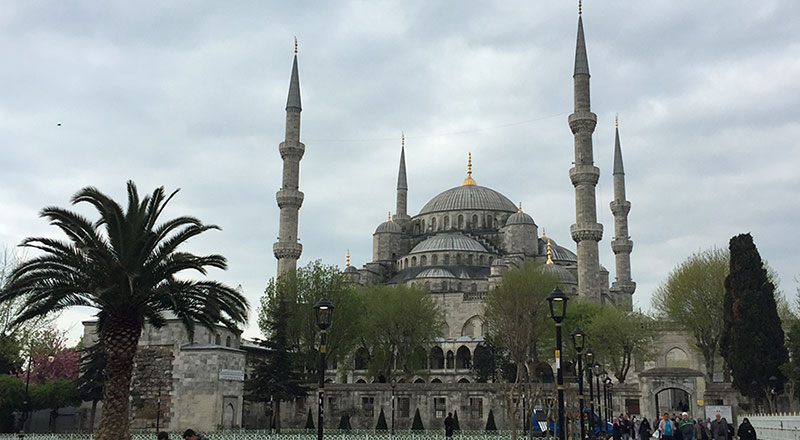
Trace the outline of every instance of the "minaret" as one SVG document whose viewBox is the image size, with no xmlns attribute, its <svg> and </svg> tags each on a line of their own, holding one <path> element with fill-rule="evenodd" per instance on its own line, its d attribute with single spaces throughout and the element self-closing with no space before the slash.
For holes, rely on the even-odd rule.
<svg viewBox="0 0 800 440">
<path fill-rule="evenodd" d="M 407 196 L 408 190 L 405 161 L 404 148 L 404 134 L 401 135 L 401 151 L 400 160 L 397 183 L 396 206 L 396 213 L 394 217 L 394 221 L 399 222 L 410 220 L 410 218 L 407 214 Z"/>
<path fill-rule="evenodd" d="M 277 203 L 280 209 L 279 234 L 278 240 L 273 246 L 274 254 L 278 262 L 277 272 L 279 276 L 295 269 L 297 261 L 302 253 L 302 246 L 297 240 L 298 224 L 298 212 L 303 202 L 304 194 L 299 191 L 299 169 L 300 161 L 304 153 L 305 145 L 299 141 L 301 105 L 297 55 L 297 41 L 295 38 L 295 50 L 286 109 L 285 141 L 280 143 L 279 149 L 283 162 L 282 188 L 276 194 Z"/>
<path fill-rule="evenodd" d="M 590 99 L 590 77 L 582 21 L 580 1 L 574 71 L 574 111 L 568 118 L 569 126 L 574 135 L 574 166 L 568 173 L 575 189 L 576 213 L 576 223 L 570 227 L 572 239 L 577 243 L 578 273 L 578 296 L 600 301 L 600 289 L 598 243 L 602 238 L 603 228 L 597 221 L 595 188 L 599 178 L 599 169 L 593 164 L 592 136 L 597 120 L 596 115 L 591 112 Z"/>
<path fill-rule="evenodd" d="M 637 284 L 631 280 L 630 256 L 633 244 L 629 237 L 628 222 L 627 217 L 632 204 L 626 200 L 625 187 L 625 178 L 619 134 L 618 119 L 615 119 L 615 144 L 613 170 L 613 182 L 614 200 L 609 204 L 614 217 L 615 236 L 611 242 L 611 247 L 615 255 L 615 263 L 616 279 L 609 290 L 615 295 L 617 304 L 632 308 L 632 297 Z"/>
</svg>

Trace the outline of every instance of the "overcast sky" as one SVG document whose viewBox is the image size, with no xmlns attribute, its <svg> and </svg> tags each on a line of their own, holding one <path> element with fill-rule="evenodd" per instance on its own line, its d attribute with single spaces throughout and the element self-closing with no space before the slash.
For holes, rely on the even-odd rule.
<svg viewBox="0 0 800 440">
<path fill-rule="evenodd" d="M 299 184 L 306 197 L 300 213 L 301 265 L 316 259 L 343 267 L 347 248 L 358 267 L 371 260 L 372 232 L 394 206 L 401 130 L 406 134 L 409 212 L 413 216 L 433 196 L 462 182 L 468 152 L 472 153 L 475 180 L 519 203 L 554 240 L 573 249 L 568 227 L 575 221 L 574 191 L 567 174 L 573 159 L 573 139 L 566 120 L 572 109 L 572 76 L 577 18 L 576 2 L 378 1 L 350 2 L 172 2 L 7 1 L 0 8 L 0 135 L 3 145 L 0 161 L 0 245 L 14 247 L 25 237 L 58 233 L 36 214 L 46 205 L 68 206 L 71 195 L 90 184 L 124 201 L 125 181 L 132 178 L 144 193 L 163 185 L 169 190 L 182 188 L 165 216 L 193 215 L 224 228 L 193 240 L 191 251 L 218 252 L 229 258 L 230 270 L 211 275 L 233 286 L 242 285 L 255 313 L 266 283 L 277 271 L 272 249 L 279 228 L 275 193 L 282 183 L 280 154 L 294 35 L 300 43 L 299 67 L 303 105 L 301 139 L 306 145 Z M 598 116 L 593 152 L 602 176 L 597 190 L 598 217 L 607 232 L 600 244 L 601 262 L 613 275 L 611 185 L 614 115 L 619 114 L 628 192 L 636 307 L 649 308 L 651 294 L 673 267 L 697 250 L 726 246 L 736 233 L 751 232 L 762 256 L 780 273 L 782 291 L 794 298 L 798 273 L 800 189 L 800 9 L 795 1 L 585 1 L 583 7 L 592 89 L 592 109 Z M 91 309 L 66 311 L 59 322 L 76 339 Z M 259 335 L 253 319 L 244 336 Z"/>
</svg>

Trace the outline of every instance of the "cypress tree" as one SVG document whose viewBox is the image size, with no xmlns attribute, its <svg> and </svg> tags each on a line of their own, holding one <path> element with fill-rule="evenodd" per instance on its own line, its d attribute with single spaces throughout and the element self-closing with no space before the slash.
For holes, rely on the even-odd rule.
<svg viewBox="0 0 800 440">
<path fill-rule="evenodd" d="M 306 422 L 305 427 L 306 430 L 314 430 L 315 428 L 312 415 L 311 408 L 309 408 Z"/>
<path fill-rule="evenodd" d="M 725 297 L 723 307 L 724 328 L 720 343 L 721 353 L 732 373 L 733 379 L 733 386 L 743 394 L 756 398 L 763 398 L 768 387 L 782 388 L 785 378 L 779 367 L 788 361 L 783 332 L 775 301 L 775 285 L 769 280 L 767 272 L 750 234 L 734 236 L 730 241 L 730 270 L 725 282 Z"/>
<path fill-rule="evenodd" d="M 453 430 L 456 431 L 460 431 L 460 427 L 459 423 L 457 410 L 454 411 L 453 422 Z"/>
<path fill-rule="evenodd" d="M 388 430 L 388 428 L 383 409 L 382 407 L 381 409 L 375 429 L 377 431 L 384 431 Z"/>
<path fill-rule="evenodd" d="M 412 424 L 412 428 L 411 426 L 412 431 L 424 431 L 424 426 L 420 415 L 419 408 L 417 408 L 415 414 Z"/>
<path fill-rule="evenodd" d="M 493 414 L 493 410 L 491 409 L 490 409 L 487 420 L 485 431 L 492 433 L 495 433 L 497 430 L 497 426 L 496 426 Z"/>
</svg>

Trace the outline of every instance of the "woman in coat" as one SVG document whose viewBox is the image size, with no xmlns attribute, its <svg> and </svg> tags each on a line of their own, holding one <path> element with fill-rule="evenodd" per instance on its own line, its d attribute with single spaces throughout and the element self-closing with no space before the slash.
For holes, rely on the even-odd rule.
<svg viewBox="0 0 800 440">
<path fill-rule="evenodd" d="M 651 431 L 651 427 L 649 422 L 646 417 L 643 419 L 640 424 L 639 431 L 639 436 L 640 440 L 649 440 L 650 437 L 652 432 Z"/>
<path fill-rule="evenodd" d="M 748 418 L 744 418 L 738 429 L 737 434 L 740 440 L 757 440 L 756 432 L 754 428 L 750 423 Z"/>
<path fill-rule="evenodd" d="M 614 417 L 613 419 L 612 430 L 612 435 L 614 440 L 621 440 L 622 438 L 622 432 L 623 430 L 618 418 Z"/>
</svg>

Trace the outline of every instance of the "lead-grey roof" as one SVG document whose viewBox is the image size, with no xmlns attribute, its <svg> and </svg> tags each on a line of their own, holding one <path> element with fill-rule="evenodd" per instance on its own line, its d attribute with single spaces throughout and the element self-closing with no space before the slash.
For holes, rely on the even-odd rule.
<svg viewBox="0 0 800 440">
<path fill-rule="evenodd" d="M 505 225 L 519 225 L 526 224 L 535 225 L 533 218 L 529 215 L 523 212 L 518 212 L 508 217 Z"/>
<path fill-rule="evenodd" d="M 418 215 L 436 212 L 449 211 L 475 210 L 494 211 L 517 212 L 517 207 L 508 198 L 498 192 L 486 187 L 475 185 L 467 185 L 452 188 L 440 193 L 423 206 Z"/>
<path fill-rule="evenodd" d="M 613 167 L 613 175 L 624 175 L 624 168 L 623 164 L 618 125 L 615 130 L 615 145 Z"/>
<path fill-rule="evenodd" d="M 301 103 L 297 56 L 295 53 L 292 68 L 289 91 L 287 100 L 286 111 L 291 112 L 299 112 L 302 110 Z"/>
<path fill-rule="evenodd" d="M 426 269 L 418 274 L 415 278 L 455 278 L 454 274 L 448 270 L 440 267 L 432 267 Z"/>
<path fill-rule="evenodd" d="M 404 151 L 404 147 L 402 147 L 401 150 L 400 162 L 399 167 L 397 185 L 397 189 L 408 189 L 405 160 Z"/>
<path fill-rule="evenodd" d="M 479 266 L 450 265 L 445 268 L 458 278 L 465 280 L 487 280 L 490 274 L 490 268 Z M 394 284 L 406 282 L 416 278 L 422 272 L 430 268 L 417 266 L 404 269 L 396 273 L 388 282 L 388 284 Z"/>
<path fill-rule="evenodd" d="M 570 250 L 557 244 L 555 241 L 548 237 L 548 238 L 539 238 L 539 255 L 546 255 L 547 241 L 549 239 L 551 243 L 551 257 L 553 261 L 559 262 L 576 263 L 577 261 L 577 255 Z"/>
<path fill-rule="evenodd" d="M 554 264 L 546 264 L 540 267 L 546 272 L 553 274 L 560 282 L 570 284 L 577 284 L 577 280 L 570 270 L 563 266 L 558 265 Z"/>
<path fill-rule="evenodd" d="M 402 233 L 402 229 L 396 222 L 387 221 L 380 224 L 376 229 L 375 233 Z"/>
<path fill-rule="evenodd" d="M 586 48 L 582 21 L 582 17 L 579 15 L 576 46 L 574 70 L 574 75 L 584 74 L 589 75 L 590 74 L 589 70 L 587 53 Z"/>
<path fill-rule="evenodd" d="M 419 243 L 411 250 L 410 254 L 421 253 L 435 251 L 458 251 L 477 252 L 488 253 L 487 249 L 479 242 L 471 238 L 460 234 L 449 233 L 445 234 L 438 234 Z"/>
</svg>

